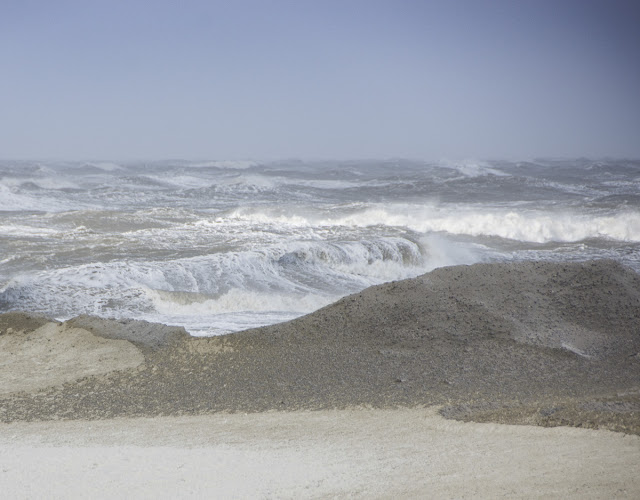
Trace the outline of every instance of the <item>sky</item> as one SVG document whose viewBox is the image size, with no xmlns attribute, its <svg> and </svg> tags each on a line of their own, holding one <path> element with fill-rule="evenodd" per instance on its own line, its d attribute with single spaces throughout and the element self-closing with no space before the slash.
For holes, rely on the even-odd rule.
<svg viewBox="0 0 640 500">
<path fill-rule="evenodd" d="M 640 157 L 640 1 L 636 0 L 261 0 L 103 0 L 0 0 L 0 159 L 255 159 L 363 159 L 367 158 L 458 159 L 525 159 L 537 157 Z"/>
</svg>

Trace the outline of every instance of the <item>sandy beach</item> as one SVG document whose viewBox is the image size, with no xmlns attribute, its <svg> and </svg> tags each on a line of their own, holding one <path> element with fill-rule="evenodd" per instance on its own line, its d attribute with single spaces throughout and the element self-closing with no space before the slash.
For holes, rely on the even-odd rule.
<svg viewBox="0 0 640 500">
<path fill-rule="evenodd" d="M 2 424 L 0 428 L 0 485 L 4 498 L 169 498 L 214 496 L 218 498 L 536 498 L 635 498 L 640 490 L 640 438 L 617 433 L 560 427 L 551 429 L 528 426 L 464 423 L 444 419 L 432 409 L 356 409 L 307 412 L 278 412 L 197 416 Z"/>
<path fill-rule="evenodd" d="M 193 338 L 180 328 L 129 320 L 107 320 L 84 315 L 62 323 L 20 312 L 0 315 L 0 441 L 2 448 L 0 487 L 13 498 L 201 496 L 214 491 L 220 497 L 442 497 L 447 498 L 506 497 L 635 498 L 640 494 L 640 324 L 640 276 L 612 261 L 577 263 L 480 264 L 439 269 L 417 278 L 376 286 L 291 322 L 219 337 Z"/>
</svg>

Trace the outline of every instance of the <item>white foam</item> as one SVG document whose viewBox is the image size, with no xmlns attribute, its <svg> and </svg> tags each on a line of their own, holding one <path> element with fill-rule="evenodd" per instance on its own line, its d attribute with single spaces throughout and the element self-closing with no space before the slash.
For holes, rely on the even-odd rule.
<svg viewBox="0 0 640 500">
<path fill-rule="evenodd" d="M 288 226 L 312 226 L 317 225 L 322 222 L 308 215 L 285 213 L 287 210 L 284 206 L 283 208 L 273 207 L 261 208 L 245 207 L 241 207 L 230 212 L 227 216 L 230 220 L 245 221 L 254 224 L 261 224 L 265 225 L 278 224 L 282 224 Z"/>
<path fill-rule="evenodd" d="M 9 236 L 32 237 L 52 236 L 61 234 L 61 231 L 54 228 L 36 227 L 18 224 L 5 224 L 0 226 L 0 235 Z"/>
<path fill-rule="evenodd" d="M 414 276 L 434 267 L 428 264 L 433 242 L 428 243 L 426 251 L 419 243 L 400 238 L 383 238 L 378 240 L 353 242 L 337 242 L 315 241 L 286 243 L 265 248 L 236 252 L 229 252 L 158 262 L 123 262 L 93 263 L 14 276 L 1 290 L 4 301 L 30 310 L 65 317 L 84 313 L 120 317 L 160 314 L 165 323 L 175 316 L 197 318 L 202 315 L 264 313 L 297 315 L 314 310 L 341 296 L 384 281 Z"/>
<path fill-rule="evenodd" d="M 175 316 L 196 316 L 240 312 L 251 312 L 258 313 L 274 311 L 282 311 L 301 314 L 320 308 L 336 300 L 339 296 L 329 296 L 314 294 L 292 294 L 261 292 L 234 288 L 214 299 L 203 299 L 203 296 L 190 297 L 184 294 L 159 290 L 146 290 L 157 312 L 164 315 Z"/>
<path fill-rule="evenodd" d="M 640 241 L 640 213 L 625 213 L 613 215 L 587 215 L 567 213 L 563 214 L 550 214 L 546 212 L 530 212 L 500 211 L 480 213 L 466 211 L 457 215 L 448 215 L 432 217 L 423 221 L 407 221 L 407 226 L 422 231 L 438 231 L 475 236 L 498 236 L 503 238 L 527 242 L 544 243 L 552 241 L 563 242 L 575 242 L 593 238 L 605 238 L 623 241 Z"/>
<path fill-rule="evenodd" d="M 260 165 L 257 162 L 249 160 L 217 160 L 215 161 L 193 162 L 189 162 L 188 165 L 190 167 L 201 168 L 218 168 L 222 169 L 243 170 L 249 168 Z"/>
<path fill-rule="evenodd" d="M 437 234 L 430 234 L 421 238 L 421 244 L 427 255 L 425 262 L 424 272 L 428 272 L 440 267 L 459 265 L 467 265 L 480 261 L 480 256 L 477 245 L 473 245 L 463 244 L 459 242 L 453 242 L 441 235 Z"/>
<path fill-rule="evenodd" d="M 71 202 L 61 200 L 46 196 L 34 196 L 17 192 L 15 187 L 8 186 L 0 182 L 0 211 L 57 211 L 69 210 L 73 206 Z"/>
<path fill-rule="evenodd" d="M 316 222 L 322 225 L 340 225 L 360 227 L 379 226 L 405 227 L 421 233 L 440 232 L 460 235 L 483 236 L 494 236 L 528 242 L 543 243 L 552 241 L 565 242 L 575 242 L 593 238 L 606 238 L 614 240 L 640 242 L 640 212 L 630 211 L 613 214 L 580 214 L 567 211 L 563 213 L 552 213 L 548 211 L 518 210 L 506 208 L 494 209 L 482 207 L 418 205 L 378 205 L 349 215 L 330 218 Z M 313 223 L 298 216 L 288 217 L 283 215 L 276 218 L 279 222 L 301 225 Z M 261 217 L 255 213 L 252 218 Z"/>
<path fill-rule="evenodd" d="M 237 177 L 231 177 L 220 180 L 220 182 L 214 185 L 215 187 L 230 186 L 236 188 L 243 188 L 250 191 L 264 191 L 271 190 L 278 186 L 278 183 L 274 180 L 258 174 L 242 174 Z"/>
<path fill-rule="evenodd" d="M 168 186 L 181 189 L 189 189 L 200 188 L 204 186 L 207 186 L 211 183 L 202 177 L 186 175 L 172 175 L 168 176 L 152 175 L 147 175 L 146 177 L 158 183 Z"/>
<path fill-rule="evenodd" d="M 86 165 L 97 168 L 104 171 L 111 172 L 116 171 L 123 170 L 122 166 L 116 163 L 110 162 L 91 162 L 86 164 Z"/>
<path fill-rule="evenodd" d="M 504 177 L 511 175 L 492 166 L 487 162 L 467 160 L 460 162 L 454 162 L 445 160 L 439 163 L 443 167 L 452 169 L 457 171 L 469 178 L 491 175 Z"/>
<path fill-rule="evenodd" d="M 31 184 L 41 189 L 48 190 L 71 189 L 77 189 L 79 188 L 78 184 L 70 181 L 59 176 L 52 176 L 54 177 L 20 178 L 4 178 L 0 180 L 1 183 L 11 188 L 19 188 L 29 184 Z"/>
<path fill-rule="evenodd" d="M 339 190 L 360 187 L 366 185 L 380 185 L 380 183 L 367 182 L 359 183 L 355 183 L 350 181 L 323 179 L 297 179 L 278 179 L 282 184 L 309 187 L 317 189 L 326 189 L 330 190 L 337 189 Z"/>
<path fill-rule="evenodd" d="M 17 255 L 10 255 L 5 253 L 5 254 L 1 256 L 4 258 L 0 258 L 0 264 L 6 264 L 18 259 L 20 257 Z M 1 292 L 1 288 L 0 290 Z"/>
</svg>

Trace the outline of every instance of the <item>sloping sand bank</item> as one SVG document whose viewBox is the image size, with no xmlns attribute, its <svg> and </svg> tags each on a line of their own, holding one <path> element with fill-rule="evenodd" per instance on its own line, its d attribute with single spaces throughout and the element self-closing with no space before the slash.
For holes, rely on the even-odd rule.
<svg viewBox="0 0 640 500">
<path fill-rule="evenodd" d="M 364 405 L 381 408 L 441 405 L 443 415 L 460 419 L 546 425 L 571 425 L 640 433 L 640 275 L 610 260 L 575 264 L 528 263 L 461 266 L 440 269 L 417 278 L 373 287 L 292 322 L 215 338 L 191 338 L 181 329 L 137 321 L 116 321 L 82 316 L 60 324 L 18 313 L 0 316 L 0 378 L 12 381 L 0 396 L 1 421 L 104 418 L 286 410 L 347 408 Z"/>
<path fill-rule="evenodd" d="M 1 376 L 0 395 L 20 391 L 34 391 L 76 380 L 85 377 L 130 368 L 134 368 L 144 363 L 144 357 L 136 346 L 125 340 L 107 339 L 93 335 L 88 330 L 63 326 L 53 322 L 46 322 L 34 330 L 20 335 L 0 335 Z"/>
<path fill-rule="evenodd" d="M 0 490 L 5 498 L 262 498 L 586 498 L 637 498 L 640 491 L 640 437 L 602 431 L 566 428 L 544 429 L 540 427 L 463 423 L 444 419 L 432 409 L 366 410 L 368 409 L 196 416 L 4 424 L 0 425 Z"/>
</svg>

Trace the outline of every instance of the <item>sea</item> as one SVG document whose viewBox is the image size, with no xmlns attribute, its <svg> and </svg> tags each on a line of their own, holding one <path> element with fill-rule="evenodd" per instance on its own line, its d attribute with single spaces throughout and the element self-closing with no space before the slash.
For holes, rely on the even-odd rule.
<svg viewBox="0 0 640 500">
<path fill-rule="evenodd" d="M 537 260 L 563 262 L 605 258 L 618 261 L 640 272 L 640 160 L 541 159 L 522 161 L 425 161 L 390 159 L 353 161 L 186 161 L 120 162 L 0 161 L 0 312 L 21 310 L 63 320 L 82 314 L 119 319 L 130 318 L 183 326 L 194 336 L 219 335 L 293 319 L 376 284 L 418 276 L 439 267 L 474 263 Z"/>
</svg>

